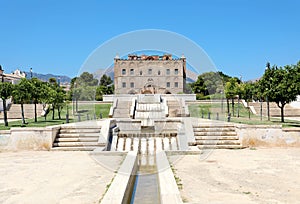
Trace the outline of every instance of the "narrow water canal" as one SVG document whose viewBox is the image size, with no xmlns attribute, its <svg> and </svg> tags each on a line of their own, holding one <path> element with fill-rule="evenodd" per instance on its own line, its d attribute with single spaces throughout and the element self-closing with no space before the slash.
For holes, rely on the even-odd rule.
<svg viewBox="0 0 300 204">
<path fill-rule="evenodd" d="M 159 204 L 160 202 L 160 195 L 158 177 L 156 164 L 155 159 L 155 155 L 151 154 L 153 155 L 147 154 L 148 155 L 139 154 L 139 168 L 136 177 L 133 191 L 130 204 L 150 204 L 155 203 Z M 147 164 L 141 164 L 141 159 L 146 156 L 149 158 L 146 158 L 155 162 L 151 165 Z"/>
</svg>

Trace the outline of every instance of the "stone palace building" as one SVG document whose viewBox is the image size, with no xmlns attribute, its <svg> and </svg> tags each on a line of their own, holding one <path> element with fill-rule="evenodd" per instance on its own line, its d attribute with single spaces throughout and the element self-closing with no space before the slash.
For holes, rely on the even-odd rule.
<svg viewBox="0 0 300 204">
<path fill-rule="evenodd" d="M 181 58 L 177 59 L 172 58 L 172 55 L 166 54 L 162 56 L 156 55 L 140 55 L 142 56 L 134 55 L 128 55 L 128 59 L 120 59 L 117 55 L 114 59 L 114 76 L 115 94 L 171 94 L 184 93 L 186 88 L 186 59 L 183 55 Z"/>
</svg>

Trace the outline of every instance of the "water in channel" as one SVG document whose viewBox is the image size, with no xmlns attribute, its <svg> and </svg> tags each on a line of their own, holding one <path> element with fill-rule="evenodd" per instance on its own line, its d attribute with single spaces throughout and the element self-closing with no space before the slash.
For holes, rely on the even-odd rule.
<svg viewBox="0 0 300 204">
<path fill-rule="evenodd" d="M 144 131 L 138 134 L 119 133 L 118 137 L 117 148 L 118 151 L 123 151 L 138 150 L 138 170 L 136 176 L 132 195 L 130 203 L 139 204 L 148 204 L 152 203 L 157 204 L 161 203 L 160 200 L 160 195 L 158 175 L 157 167 L 156 162 L 156 154 L 158 151 L 169 150 L 178 150 L 177 133 L 164 133 L 159 135 L 149 132 Z"/>
</svg>

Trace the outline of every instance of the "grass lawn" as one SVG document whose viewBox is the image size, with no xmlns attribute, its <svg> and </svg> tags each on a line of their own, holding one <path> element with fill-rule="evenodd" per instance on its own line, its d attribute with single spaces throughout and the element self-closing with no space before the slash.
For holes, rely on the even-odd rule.
<svg viewBox="0 0 300 204">
<path fill-rule="evenodd" d="M 232 114 L 230 122 L 245 124 L 254 125 L 281 125 L 284 127 L 300 127 L 300 121 L 292 120 L 285 118 L 285 122 L 283 123 L 281 122 L 279 118 L 271 118 L 269 122 L 266 117 L 262 116 L 262 121 L 260 117 L 261 116 L 250 113 L 250 120 L 249 118 L 249 114 L 248 109 L 246 109 L 241 103 L 239 106 L 239 117 L 237 117 L 238 109 L 238 104 L 235 104 L 234 111 L 234 117 L 233 114 Z M 223 104 L 223 110 L 222 108 L 222 104 L 220 103 L 211 103 L 193 104 L 189 105 L 189 109 L 191 116 L 191 117 L 195 117 L 202 118 L 202 114 L 204 119 L 208 119 L 208 114 L 210 111 L 210 118 L 215 120 L 217 117 L 217 112 L 219 115 L 219 120 L 227 121 L 227 107 L 226 100 Z M 232 109 L 231 104 L 230 105 L 230 112 L 232 113 Z"/>
<path fill-rule="evenodd" d="M 58 119 L 58 114 L 56 109 L 55 112 L 55 116 L 53 121 L 52 118 L 52 111 L 49 112 L 46 119 L 46 121 L 44 117 L 38 117 L 38 121 L 34 123 L 34 119 L 26 119 L 27 124 L 23 125 L 22 120 L 14 121 L 10 121 L 8 125 L 10 126 L 6 127 L 5 127 L 3 123 L 0 124 L 0 130 L 8 130 L 12 127 L 43 127 L 62 124 L 66 123 L 66 121 L 67 107 L 65 106 L 62 110 L 61 115 L 61 119 Z M 81 118 L 80 116 L 81 121 L 87 120 L 87 114 L 89 118 L 90 119 L 94 119 L 94 115 L 98 120 L 100 117 L 100 113 L 102 114 L 102 118 L 108 118 L 108 116 L 111 104 L 78 104 L 78 112 L 80 112 L 81 116 Z M 78 117 L 72 113 L 72 104 L 68 104 L 69 120 L 70 123 L 74 122 L 78 122 Z"/>
</svg>

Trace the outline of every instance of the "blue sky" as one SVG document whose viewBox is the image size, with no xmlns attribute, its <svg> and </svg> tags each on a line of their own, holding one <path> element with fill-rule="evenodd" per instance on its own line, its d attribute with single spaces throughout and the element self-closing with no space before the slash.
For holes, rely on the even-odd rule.
<svg viewBox="0 0 300 204">
<path fill-rule="evenodd" d="M 120 34 L 141 29 L 160 29 L 167 30 L 181 34 L 192 40 L 204 49 L 220 71 L 232 76 L 242 76 L 243 80 L 254 79 L 262 75 L 266 62 L 279 65 L 294 64 L 300 60 L 300 14 L 299 10 L 300 4 L 298 0 L 211 0 L 161 1 L 157 0 L 145 1 L 140 0 L 120 1 L 112 1 L 88 0 L 84 1 L 54 0 L 16 0 L 10 1 L 0 0 L 1 15 L 0 22 L 0 63 L 6 73 L 19 68 L 27 72 L 31 66 L 34 72 L 43 73 L 52 73 L 60 75 L 76 76 L 81 66 L 93 50 L 106 41 Z"/>
</svg>

